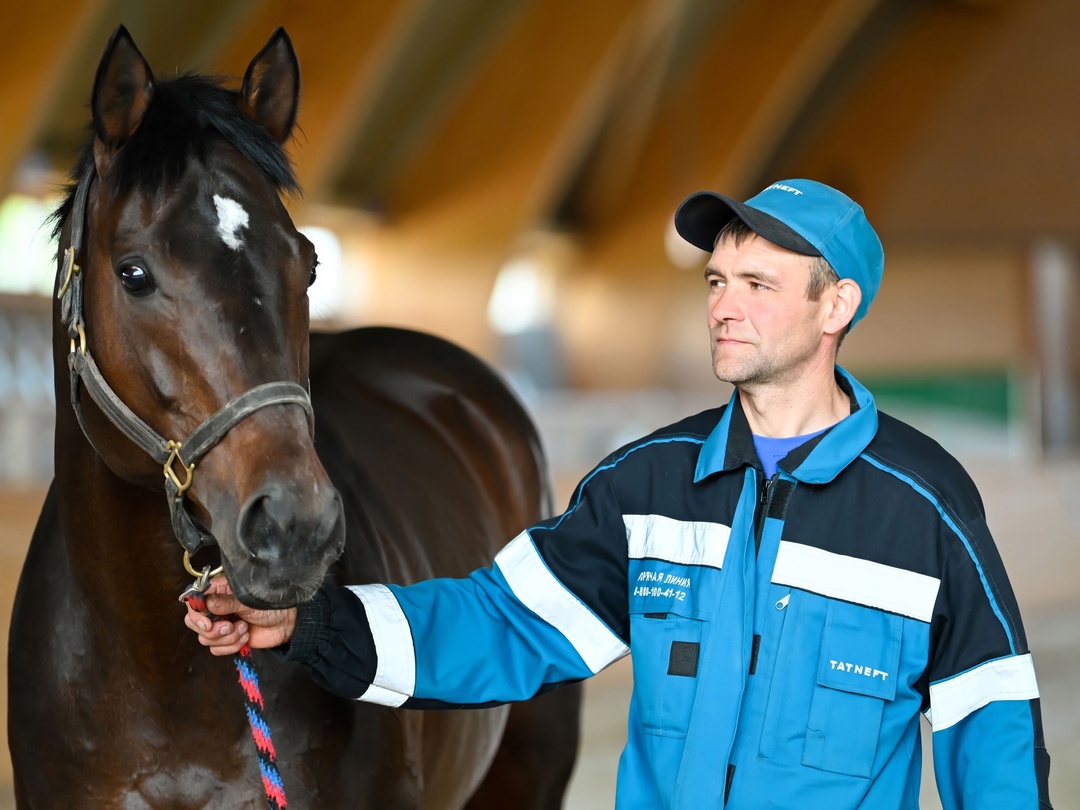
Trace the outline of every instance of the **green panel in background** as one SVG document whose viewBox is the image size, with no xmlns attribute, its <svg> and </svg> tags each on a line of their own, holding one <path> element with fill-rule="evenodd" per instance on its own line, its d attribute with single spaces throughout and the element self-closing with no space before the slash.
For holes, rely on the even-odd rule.
<svg viewBox="0 0 1080 810">
<path fill-rule="evenodd" d="M 923 372 L 902 374 L 861 374 L 857 377 L 873 394 L 881 410 L 913 408 L 974 414 L 1005 423 L 1021 417 L 1017 406 L 1021 399 L 1014 389 L 1019 381 L 1009 369 Z"/>
</svg>

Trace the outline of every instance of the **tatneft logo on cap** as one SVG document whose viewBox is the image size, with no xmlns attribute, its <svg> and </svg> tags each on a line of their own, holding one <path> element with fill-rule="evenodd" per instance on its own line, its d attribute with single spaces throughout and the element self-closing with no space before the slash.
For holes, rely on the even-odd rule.
<svg viewBox="0 0 1080 810">
<path fill-rule="evenodd" d="M 774 183 L 764 190 L 769 191 L 774 189 L 792 193 L 796 195 L 802 195 L 803 192 L 793 187 L 779 183 Z"/>
</svg>

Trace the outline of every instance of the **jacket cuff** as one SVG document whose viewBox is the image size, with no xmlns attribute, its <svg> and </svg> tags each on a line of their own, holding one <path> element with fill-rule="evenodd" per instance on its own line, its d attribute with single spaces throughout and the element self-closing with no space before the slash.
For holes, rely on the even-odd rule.
<svg viewBox="0 0 1080 810">
<path fill-rule="evenodd" d="M 297 606 L 296 624 L 293 635 L 287 647 L 282 649 L 284 660 L 310 664 L 316 662 L 330 638 L 330 604 L 324 589 L 320 588 L 310 600 Z"/>
</svg>

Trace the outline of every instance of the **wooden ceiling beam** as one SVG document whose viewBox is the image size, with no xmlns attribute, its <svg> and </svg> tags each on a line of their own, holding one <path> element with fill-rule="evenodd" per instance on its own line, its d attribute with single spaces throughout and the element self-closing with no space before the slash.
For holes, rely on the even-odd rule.
<svg viewBox="0 0 1080 810">
<path fill-rule="evenodd" d="M 629 184 L 661 102 L 686 65 L 705 43 L 706 32 L 713 30 L 719 17 L 728 12 L 735 3 L 715 0 L 652 0 L 641 7 L 637 16 L 628 21 L 623 35 L 596 77 L 597 91 L 590 95 L 599 98 L 582 111 L 583 123 L 569 127 L 578 135 L 570 138 L 569 156 L 561 162 L 567 169 L 540 218 L 559 228 L 581 228 L 613 205 Z"/>
<path fill-rule="evenodd" d="M 597 234 L 649 207 L 673 205 L 695 184 L 707 184 L 735 194 L 752 193 L 764 169 L 770 166 L 829 70 L 883 0 L 804 0 L 795 7 L 783 0 L 726 3 L 688 0 L 644 7 L 593 77 L 594 91 L 582 100 L 580 117 L 567 126 L 562 142 L 556 144 L 540 182 L 548 184 L 534 195 L 536 221 L 553 227 Z"/>
<path fill-rule="evenodd" d="M 746 65 L 747 69 L 771 71 L 765 92 L 760 93 L 754 107 L 730 129 L 736 135 L 723 153 L 723 160 L 716 173 L 716 187 L 749 193 L 760 177 L 763 169 L 773 158 L 777 149 L 832 65 L 882 0 L 830 0 L 824 2 L 814 23 L 802 30 L 797 41 L 782 52 L 764 53 L 755 65 Z M 769 4 L 747 4 L 748 13 L 759 17 L 750 24 L 766 31 L 771 14 L 779 13 L 780 9 L 764 10 Z"/>
<path fill-rule="evenodd" d="M 1021 71 L 993 39 L 1028 17 L 1022 4 L 1006 5 L 995 0 L 959 0 L 930 4 L 887 0 L 822 82 L 775 151 L 764 172 L 770 177 L 812 176 L 841 187 L 861 202 L 881 232 L 898 226 L 885 212 L 905 209 L 926 221 L 914 231 L 928 234 L 944 223 L 953 229 L 962 218 L 995 220 L 985 209 L 976 214 L 975 200 L 1010 197 L 972 189 L 972 199 L 959 206 L 942 192 L 945 188 L 974 186 L 971 182 L 955 183 L 962 161 L 972 163 L 974 176 L 987 183 L 999 161 L 976 158 L 991 134 L 1010 142 L 1027 128 L 1042 160 L 1053 166 L 1053 133 L 1062 133 L 1060 155 L 1066 158 L 1073 153 L 1071 130 L 1041 122 L 1036 104 L 1032 114 L 1011 114 L 996 108 L 993 125 L 985 126 L 979 117 L 988 107 L 968 98 L 956 88 L 965 78 L 985 73 L 989 95 L 997 105 L 1009 80 L 1022 88 L 1013 98 L 1032 99 L 1027 83 L 1036 88 L 1049 86 L 1030 77 L 1040 75 L 1034 57 L 1025 60 Z M 958 126 L 956 132 L 978 132 L 965 146 L 948 148 L 943 122 L 951 117 Z M 1054 68 L 1045 72 L 1063 87 L 1070 86 L 1068 66 L 1080 60 L 1058 61 L 1056 55 L 1047 58 Z M 937 155 L 946 165 L 918 172 L 917 167 L 929 155 Z M 1016 225 L 1015 208 L 1006 205 L 1008 225 Z M 908 199 L 902 188 L 914 190 L 909 206 L 897 202 Z M 1001 234 L 1005 222 L 996 218 L 995 234 Z M 1030 165 L 1024 173 L 1027 182 L 1035 182 Z M 981 59 L 986 68 L 974 69 Z M 942 215 L 945 210 L 964 214 Z M 1037 41 L 1051 39 L 1045 33 Z"/>
<path fill-rule="evenodd" d="M 721 20 L 716 20 L 684 69 L 674 74 L 660 102 L 637 164 L 626 168 L 634 180 L 607 211 L 590 210 L 588 229 L 594 240 L 635 242 L 628 234 L 643 228 L 669 228 L 673 208 L 692 190 L 712 188 L 743 198 L 759 190 L 763 171 L 774 165 L 777 152 L 795 133 L 807 105 L 813 103 L 817 89 L 850 44 L 858 38 L 878 5 L 895 0 L 755 0 L 733 4 Z"/>
<path fill-rule="evenodd" d="M 417 0 L 407 6 L 371 56 L 369 69 L 346 100 L 349 119 L 340 122 L 339 145 L 330 159 L 324 162 L 318 182 L 321 190 L 365 208 L 380 210 L 388 193 L 438 128 L 438 122 L 450 112 L 498 39 L 526 4 L 526 0 Z"/>
<path fill-rule="evenodd" d="M 503 36 L 465 86 L 449 115 L 428 130 L 424 147 L 409 160 L 404 173 L 389 187 L 387 210 L 396 221 L 421 220 L 450 239 L 464 238 L 466 232 L 480 229 L 494 239 L 513 241 L 523 228 L 527 230 L 546 216 L 598 125 L 595 118 L 604 114 L 608 90 L 616 84 L 620 52 L 625 59 L 628 44 L 618 45 L 633 29 L 629 24 L 651 0 L 535 0 Z"/>
</svg>

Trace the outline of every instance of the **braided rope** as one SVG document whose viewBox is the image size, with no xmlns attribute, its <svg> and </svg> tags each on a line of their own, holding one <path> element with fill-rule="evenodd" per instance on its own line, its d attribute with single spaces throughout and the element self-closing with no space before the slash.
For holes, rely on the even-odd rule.
<svg viewBox="0 0 1080 810">
<path fill-rule="evenodd" d="M 285 810 L 287 803 L 281 776 L 276 763 L 276 752 L 268 725 L 263 717 L 264 701 L 250 647 L 245 644 L 233 658 L 244 697 L 245 709 L 256 750 L 264 790 L 270 810 Z M 218 618 L 207 610 L 205 595 L 193 588 L 185 593 L 184 599 L 194 610 L 207 616 L 212 620 Z"/>
</svg>

